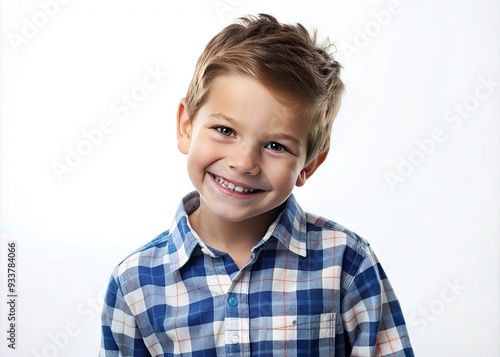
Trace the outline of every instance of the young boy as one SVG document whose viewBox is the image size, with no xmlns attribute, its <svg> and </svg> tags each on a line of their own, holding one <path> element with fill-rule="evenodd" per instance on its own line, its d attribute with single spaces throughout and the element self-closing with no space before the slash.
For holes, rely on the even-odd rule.
<svg viewBox="0 0 500 357">
<path fill-rule="evenodd" d="M 302 211 L 292 194 L 293 186 L 302 186 L 327 157 L 331 126 L 339 107 L 343 86 L 339 76 L 340 66 L 328 51 L 328 46 L 320 47 L 301 25 L 283 25 L 267 14 L 246 18 L 224 29 L 210 41 L 199 59 L 186 98 L 181 100 L 177 115 L 178 150 L 187 155 L 188 174 L 196 190 L 183 199 L 171 228 L 132 254 L 115 268 L 109 284 L 102 317 L 102 356 L 273 356 L 282 353 L 288 356 L 413 356 L 400 305 L 382 268 L 365 240 L 334 222 Z"/>
</svg>

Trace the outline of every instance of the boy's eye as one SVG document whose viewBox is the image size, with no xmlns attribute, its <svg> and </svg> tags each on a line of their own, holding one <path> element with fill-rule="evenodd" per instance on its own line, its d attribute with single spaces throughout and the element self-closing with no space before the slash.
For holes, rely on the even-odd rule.
<svg viewBox="0 0 500 357">
<path fill-rule="evenodd" d="M 282 145 L 276 142 L 267 143 L 265 147 L 273 151 L 278 152 L 282 152 L 286 151 L 286 148 Z"/>
<path fill-rule="evenodd" d="M 230 128 L 224 127 L 216 127 L 215 129 L 220 133 L 225 136 L 234 136 L 234 132 Z"/>
</svg>

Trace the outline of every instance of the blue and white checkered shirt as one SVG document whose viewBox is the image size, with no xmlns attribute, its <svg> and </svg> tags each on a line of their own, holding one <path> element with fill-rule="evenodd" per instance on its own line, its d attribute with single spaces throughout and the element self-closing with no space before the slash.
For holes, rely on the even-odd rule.
<svg viewBox="0 0 500 357">
<path fill-rule="evenodd" d="M 292 195 L 288 200 L 282 213 L 263 238 L 252 250 L 252 257 L 240 271 L 228 255 L 207 247 L 189 226 L 188 217 L 199 205 L 199 195 L 194 192 L 184 198 L 171 228 L 132 254 L 115 268 L 109 283 L 102 316 L 102 337 L 101 356 L 275 356 L 279 355 L 296 356 L 414 356 L 400 306 L 393 290 L 380 264 L 366 241 L 338 224 L 320 217 L 303 212 Z"/>
</svg>

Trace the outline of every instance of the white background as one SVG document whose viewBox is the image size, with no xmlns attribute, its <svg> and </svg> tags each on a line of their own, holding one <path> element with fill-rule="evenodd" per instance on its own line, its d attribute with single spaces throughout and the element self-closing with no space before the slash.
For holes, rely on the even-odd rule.
<svg viewBox="0 0 500 357">
<path fill-rule="evenodd" d="M 493 0 L 429 1 L 259 1 L 251 0 L 165 1 L 27 1 L 1 0 L 0 112 L 0 201 L 1 265 L 0 336 L 2 356 L 96 356 L 100 342 L 100 312 L 102 295 L 112 270 L 127 254 L 168 228 L 181 197 L 192 189 L 185 171 L 185 159 L 177 150 L 174 128 L 177 103 L 185 93 L 197 59 L 207 41 L 236 17 L 266 11 L 284 22 L 300 22 L 336 42 L 347 90 L 334 127 L 330 157 L 305 187 L 295 191 L 303 207 L 338 222 L 369 240 L 387 273 L 402 304 L 417 356 L 499 356 L 499 345 L 499 59 L 499 3 Z M 7 350 L 6 261 L 6 246 L 11 239 L 18 242 L 17 355 Z M 100 144 L 86 147 L 83 131 L 96 130 L 103 121 L 111 123 L 113 131 L 103 134 Z M 58 177 L 52 165 L 67 165 L 68 150 L 77 149 L 92 151 Z M 155 90 L 141 91 L 139 87 L 148 74 L 147 68 L 167 72 Z M 141 99 L 126 115 L 121 96 L 133 94 Z"/>
</svg>

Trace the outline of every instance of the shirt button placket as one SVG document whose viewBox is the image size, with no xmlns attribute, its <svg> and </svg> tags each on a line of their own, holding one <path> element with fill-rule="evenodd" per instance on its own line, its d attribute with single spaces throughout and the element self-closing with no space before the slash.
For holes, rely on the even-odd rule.
<svg viewBox="0 0 500 357">
<path fill-rule="evenodd" d="M 238 299 L 235 297 L 230 297 L 228 300 L 228 305 L 231 307 L 237 307 L 238 305 Z"/>
<path fill-rule="evenodd" d="M 235 336 L 234 334 L 231 338 L 232 343 L 236 345 L 237 344 L 239 343 L 239 336 L 235 334 Z"/>
</svg>

